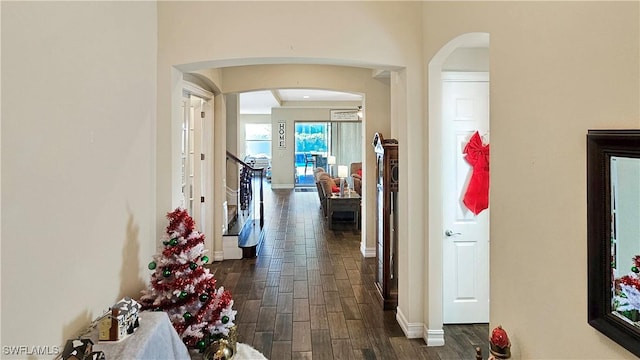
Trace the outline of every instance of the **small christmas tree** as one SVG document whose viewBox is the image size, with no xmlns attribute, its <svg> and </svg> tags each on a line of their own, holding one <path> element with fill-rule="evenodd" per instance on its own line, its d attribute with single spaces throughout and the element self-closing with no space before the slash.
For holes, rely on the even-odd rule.
<svg viewBox="0 0 640 360">
<path fill-rule="evenodd" d="M 166 237 L 163 242 L 164 248 L 154 256 L 148 267 L 153 271 L 149 287 L 142 291 L 140 302 L 144 310 L 166 311 L 174 327 L 187 346 L 202 351 L 212 342 L 229 335 L 230 328 L 234 326 L 236 311 L 232 309 L 233 301 L 230 293 L 222 287 L 215 289 L 216 280 L 207 267 L 202 267 L 210 260 L 203 254 L 207 251 L 204 247 L 204 234 L 195 230 L 194 222 L 185 209 L 179 208 L 167 214 L 169 224 L 166 229 Z"/>
</svg>

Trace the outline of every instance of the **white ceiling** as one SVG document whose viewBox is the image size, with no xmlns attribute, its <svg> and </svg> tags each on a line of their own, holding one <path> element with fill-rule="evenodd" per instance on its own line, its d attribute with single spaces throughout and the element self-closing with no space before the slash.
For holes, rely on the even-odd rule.
<svg viewBox="0 0 640 360">
<path fill-rule="evenodd" d="M 304 89 L 276 89 L 272 90 L 266 90 L 241 93 L 239 97 L 240 114 L 271 114 L 271 107 L 282 107 L 286 102 L 295 103 L 297 106 L 304 105 L 304 102 L 314 103 L 321 102 L 330 102 L 334 103 L 345 102 L 362 102 L 362 96 L 357 94 L 324 90 Z"/>
</svg>

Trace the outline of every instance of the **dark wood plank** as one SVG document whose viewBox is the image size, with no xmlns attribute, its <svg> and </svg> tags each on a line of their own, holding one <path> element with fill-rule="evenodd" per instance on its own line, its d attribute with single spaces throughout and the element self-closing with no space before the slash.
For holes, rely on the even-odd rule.
<svg viewBox="0 0 640 360">
<path fill-rule="evenodd" d="M 329 328 L 325 306 L 321 305 L 314 305 L 309 307 L 310 313 L 310 325 L 312 330 L 319 329 L 329 329 Z"/>
<path fill-rule="evenodd" d="M 292 355 L 292 360 L 312 360 L 313 358 L 311 350 L 306 352 L 293 352 Z"/>
<path fill-rule="evenodd" d="M 286 313 L 276 314 L 274 333 L 274 341 L 292 341 L 293 321 L 293 314 Z"/>
<path fill-rule="evenodd" d="M 293 293 L 294 280 L 294 276 L 286 276 L 282 275 L 280 276 L 279 287 L 279 292 L 282 293 Z"/>
<path fill-rule="evenodd" d="M 248 299 L 253 300 L 257 300 L 255 299 L 261 300 L 266 286 L 266 281 L 258 281 L 254 282 L 249 293 Z"/>
<path fill-rule="evenodd" d="M 349 280 L 347 279 L 336 279 L 336 285 L 338 290 L 343 298 L 350 297 L 355 297 L 355 293 L 354 292 L 351 284 Z"/>
<path fill-rule="evenodd" d="M 271 354 L 271 358 L 273 359 L 292 360 L 291 344 L 292 345 L 291 341 L 276 341 L 274 340 L 272 345 Z"/>
<path fill-rule="evenodd" d="M 285 262 L 282 264 L 281 271 L 281 275 L 288 275 L 293 276 L 294 274 L 294 267 L 295 267 L 293 262 Z"/>
<path fill-rule="evenodd" d="M 331 337 L 332 339 L 349 338 L 349 333 L 347 328 L 346 321 L 342 312 L 327 312 L 327 319 L 329 326 Z"/>
<path fill-rule="evenodd" d="M 330 360 L 334 358 L 329 330 L 317 329 L 319 330 L 311 330 L 312 344 L 313 360 Z"/>
<path fill-rule="evenodd" d="M 308 285 L 311 286 L 317 286 L 322 285 L 322 279 L 319 270 L 315 269 L 317 270 L 308 270 L 307 273 Z"/>
<path fill-rule="evenodd" d="M 261 305 L 264 306 L 276 306 L 278 298 L 278 287 L 274 287 L 268 286 L 264 289 Z"/>
<path fill-rule="evenodd" d="M 302 322 L 293 322 L 293 327 L 292 352 L 304 352 L 312 350 L 311 335 L 311 329 L 309 320 Z"/>
<path fill-rule="evenodd" d="M 271 357 L 271 353 L 273 338 L 273 332 L 255 332 L 254 339 L 252 345 L 255 349 L 262 353 L 265 357 L 269 358 Z"/>
<path fill-rule="evenodd" d="M 351 341 L 348 339 L 332 339 L 331 343 L 332 345 L 333 355 L 334 355 L 333 359 L 340 360 L 349 360 L 354 358 L 353 350 L 351 346 Z"/>
<path fill-rule="evenodd" d="M 327 312 L 341 312 L 343 311 L 342 306 L 340 295 L 337 291 L 330 291 L 328 292 L 324 292 L 324 298 Z"/>
<path fill-rule="evenodd" d="M 249 344 L 252 344 L 254 339 L 256 323 L 243 323 L 241 324 L 237 324 L 239 330 L 238 331 L 238 342 Z"/>
<path fill-rule="evenodd" d="M 294 281 L 294 299 L 304 298 L 308 298 L 309 297 L 308 286 L 308 282 L 306 281 Z"/>
<path fill-rule="evenodd" d="M 312 305 L 320 305 L 325 304 L 325 300 L 324 296 L 323 287 L 321 286 L 309 286 L 309 304 Z"/>
<path fill-rule="evenodd" d="M 351 340 L 351 346 L 355 349 L 367 349 L 371 347 L 368 334 L 365 326 L 363 320 L 346 320 L 349 336 Z"/>
<path fill-rule="evenodd" d="M 266 286 L 269 287 L 275 287 L 279 286 L 280 278 L 280 272 L 271 272 L 271 270 L 268 274 L 266 282 Z"/>
<path fill-rule="evenodd" d="M 321 275 L 322 279 L 322 284 L 324 292 L 325 291 L 338 291 L 338 289 L 335 276 L 331 275 Z"/>
<path fill-rule="evenodd" d="M 391 337 L 390 342 L 395 354 L 399 360 L 413 360 L 419 358 L 413 346 L 411 345 L 410 340 L 405 337 Z M 473 359 L 473 357 L 469 357 L 469 359 Z"/>
<path fill-rule="evenodd" d="M 238 313 L 238 323 L 244 323 L 257 322 L 258 316 L 260 312 L 261 300 L 245 300 L 244 305 Z"/>
<path fill-rule="evenodd" d="M 310 321 L 310 308 L 309 304 L 308 299 L 294 299 L 293 306 L 293 321 Z"/>
<path fill-rule="evenodd" d="M 256 325 L 256 332 L 266 332 L 274 330 L 276 314 L 276 307 L 261 307 L 259 313 Z"/>
<path fill-rule="evenodd" d="M 350 320 L 357 320 L 362 319 L 362 315 L 359 308 L 357 303 L 354 297 L 341 297 L 342 309 L 345 315 L 345 319 Z"/>
<path fill-rule="evenodd" d="M 282 293 L 278 295 L 277 306 L 277 312 L 278 314 L 283 313 L 293 313 L 293 294 L 291 293 Z"/>
<path fill-rule="evenodd" d="M 306 266 L 296 266 L 294 269 L 294 280 L 298 281 L 299 280 L 307 280 L 307 270 Z"/>
</svg>

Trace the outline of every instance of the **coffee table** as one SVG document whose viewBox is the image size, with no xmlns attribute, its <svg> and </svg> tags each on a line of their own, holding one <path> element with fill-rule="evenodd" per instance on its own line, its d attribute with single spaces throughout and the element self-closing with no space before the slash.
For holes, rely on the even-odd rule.
<svg viewBox="0 0 640 360">
<path fill-rule="evenodd" d="M 329 229 L 333 229 L 333 214 L 336 212 L 352 212 L 354 216 L 354 220 L 353 223 L 357 228 L 360 211 L 361 204 L 361 197 L 354 191 L 350 191 L 342 196 L 334 194 L 327 198 L 327 218 L 329 226 Z"/>
</svg>

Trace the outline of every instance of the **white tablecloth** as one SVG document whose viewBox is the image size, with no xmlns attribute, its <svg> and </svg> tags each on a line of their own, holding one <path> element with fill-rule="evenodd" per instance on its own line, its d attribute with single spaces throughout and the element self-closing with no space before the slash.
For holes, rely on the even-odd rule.
<svg viewBox="0 0 640 360">
<path fill-rule="evenodd" d="M 154 312 L 142 311 L 139 320 L 140 325 L 135 332 L 124 339 L 119 341 L 98 341 L 93 347 L 94 351 L 103 351 L 107 360 L 169 360 L 173 359 L 190 360 L 191 358 L 188 350 L 178 335 L 165 312 Z"/>
</svg>

